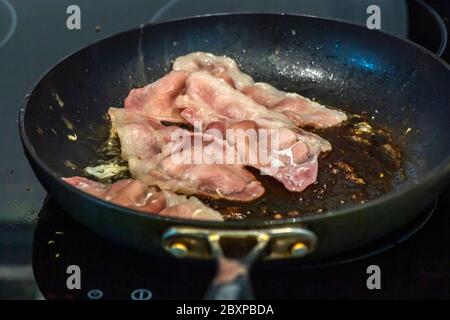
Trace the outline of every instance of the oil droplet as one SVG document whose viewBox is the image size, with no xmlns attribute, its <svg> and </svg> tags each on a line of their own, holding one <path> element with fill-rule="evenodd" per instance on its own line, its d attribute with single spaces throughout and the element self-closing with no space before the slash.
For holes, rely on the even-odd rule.
<svg viewBox="0 0 450 320">
<path fill-rule="evenodd" d="M 65 116 L 61 116 L 61 118 L 65 124 L 65 126 L 68 128 L 66 129 L 73 130 L 74 130 L 74 126 Z"/>
<path fill-rule="evenodd" d="M 65 165 L 73 170 L 76 170 L 77 168 L 78 167 L 69 160 L 65 160 L 64 163 Z"/>
<path fill-rule="evenodd" d="M 64 107 L 64 103 L 61 99 L 57 93 L 54 93 L 52 94 L 58 104 L 61 108 Z"/>
</svg>

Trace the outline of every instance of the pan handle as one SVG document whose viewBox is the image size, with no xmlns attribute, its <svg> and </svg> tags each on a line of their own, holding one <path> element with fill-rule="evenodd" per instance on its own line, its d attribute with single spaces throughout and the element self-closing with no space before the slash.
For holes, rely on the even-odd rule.
<svg viewBox="0 0 450 320">
<path fill-rule="evenodd" d="M 178 258 L 216 259 L 218 268 L 215 277 L 205 296 L 205 299 L 224 300 L 242 299 L 247 300 L 254 299 L 249 277 L 250 270 L 254 262 L 260 257 L 268 260 L 300 258 L 313 252 L 317 244 L 317 237 L 312 231 L 299 227 L 288 227 L 261 229 L 246 230 L 193 228 L 180 226 L 168 229 L 163 235 L 162 242 L 165 249 L 174 256 Z"/>
<path fill-rule="evenodd" d="M 216 275 L 211 285 L 206 294 L 205 299 L 208 300 L 254 300 L 253 291 L 250 282 L 249 275 L 250 269 L 254 262 L 261 254 L 266 247 L 270 239 L 269 235 L 265 233 L 262 233 L 258 236 L 256 244 L 246 256 L 240 259 L 225 257 L 220 242 L 220 236 L 217 234 L 210 235 L 209 240 L 213 254 L 216 258 L 218 267 Z"/>
<path fill-rule="evenodd" d="M 250 266 L 242 265 L 237 260 L 222 258 L 218 259 L 218 271 L 212 283 L 205 296 L 205 300 L 254 300 L 253 291 L 250 282 L 249 275 L 248 275 Z"/>
</svg>

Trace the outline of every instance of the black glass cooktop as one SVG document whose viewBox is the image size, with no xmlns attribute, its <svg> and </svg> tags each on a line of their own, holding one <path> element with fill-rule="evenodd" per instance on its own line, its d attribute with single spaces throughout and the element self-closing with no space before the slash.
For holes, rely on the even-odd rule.
<svg viewBox="0 0 450 320">
<path fill-rule="evenodd" d="M 257 299 L 294 299 L 397 298 L 448 298 L 450 293 L 447 267 L 450 261 L 445 244 L 449 242 L 447 232 L 450 222 L 445 212 L 449 210 L 450 193 L 429 206 L 418 219 L 389 237 L 360 250 L 309 264 L 292 261 L 288 263 L 282 262 L 265 265 L 257 264 L 250 274 Z M 64 213 L 55 202 L 47 199 L 35 230 L 33 246 L 33 268 L 37 284 L 46 298 L 51 299 L 189 299 L 202 299 L 214 275 L 216 267 L 214 262 L 157 257 L 140 253 L 110 242 L 84 227 Z M 372 265 L 380 266 L 382 290 L 378 291 L 367 290 L 367 268 Z M 81 290 L 68 290 L 66 282 L 68 278 L 67 268 L 74 265 L 80 268 Z"/>
<path fill-rule="evenodd" d="M 192 262 L 180 264 L 178 260 L 156 258 L 126 249 L 94 234 L 62 212 L 51 200 L 44 201 L 46 194 L 34 177 L 23 155 L 18 136 L 16 120 L 22 99 L 42 73 L 67 54 L 103 37 L 140 24 L 206 13 L 227 12 L 279 12 L 308 14 L 337 18 L 364 24 L 367 17 L 366 8 L 373 4 L 379 5 L 382 13 L 382 28 L 386 31 L 414 41 L 441 55 L 446 61 L 450 61 L 450 49 L 445 49 L 446 31 L 449 25 L 450 3 L 446 0 L 434 0 L 426 2 L 419 0 L 367 0 L 255 1 L 139 0 L 58 1 L 42 0 L 38 6 L 23 1 L 0 0 L 0 106 L 3 114 L 0 118 L 1 169 L 0 216 L 0 299 L 96 299 L 113 298 L 130 299 L 201 298 L 214 272 L 214 263 Z M 448 248 L 450 244 L 450 188 L 440 198 L 435 209 L 424 212 L 422 218 L 396 235 L 361 251 L 324 262 L 319 266 L 258 266 L 251 272 L 257 298 L 450 298 L 450 277 Z M 66 267 L 71 264 L 80 266 L 83 275 L 82 290 L 69 291 L 66 286 Z M 66 8 L 76 3 L 82 11 L 81 31 L 69 31 L 66 26 Z M 380 266 L 382 273 L 382 290 L 368 290 L 366 286 L 366 268 L 374 264 Z M 378 254 L 351 262 L 356 259 L 378 251 Z M 127 14 L 123 14 L 125 5 Z"/>
</svg>

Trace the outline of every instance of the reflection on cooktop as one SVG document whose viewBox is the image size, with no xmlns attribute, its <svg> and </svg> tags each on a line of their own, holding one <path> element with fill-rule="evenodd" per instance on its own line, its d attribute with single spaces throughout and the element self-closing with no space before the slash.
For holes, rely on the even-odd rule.
<svg viewBox="0 0 450 320">
<path fill-rule="evenodd" d="M 11 38 L 16 30 L 17 26 L 17 14 L 14 8 L 8 0 L 1 0 L 0 3 L 0 48 L 2 48 Z"/>
</svg>

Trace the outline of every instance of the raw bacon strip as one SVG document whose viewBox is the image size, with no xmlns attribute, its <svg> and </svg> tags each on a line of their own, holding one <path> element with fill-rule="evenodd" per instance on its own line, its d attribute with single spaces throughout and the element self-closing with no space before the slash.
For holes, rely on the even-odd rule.
<svg viewBox="0 0 450 320">
<path fill-rule="evenodd" d="M 276 105 L 282 101 L 286 93 L 279 90 L 269 84 L 265 83 L 254 83 L 242 89 L 242 92 L 253 99 L 254 101 L 263 105 L 270 109 L 276 107 Z"/>
<path fill-rule="evenodd" d="M 191 196 L 192 197 L 187 197 L 183 195 L 178 195 L 172 192 L 167 191 L 163 191 L 166 200 L 167 206 L 160 213 L 161 216 L 196 220 L 217 221 L 223 221 L 223 218 L 220 213 L 210 208 L 201 202 L 198 198 Z"/>
<path fill-rule="evenodd" d="M 156 190 L 147 188 L 142 182 L 136 180 L 128 179 L 118 181 L 110 185 L 103 184 L 83 177 L 72 177 L 70 178 L 63 178 L 64 181 L 73 186 L 89 194 L 115 204 L 141 211 L 152 213 L 159 213 L 165 206 L 165 198 L 156 192 Z"/>
<path fill-rule="evenodd" d="M 148 184 L 155 185 L 164 190 L 169 190 L 185 194 L 194 194 L 236 201 L 250 201 L 259 198 L 264 193 L 264 189 L 254 176 L 241 165 L 217 164 L 217 160 L 222 161 L 214 156 L 220 154 L 225 154 L 231 150 L 231 154 L 236 151 L 223 140 L 219 139 L 211 139 L 211 142 L 205 142 L 199 152 L 201 158 L 197 162 L 192 158 L 196 150 L 192 144 L 186 145 L 171 141 L 165 145 L 160 153 L 151 159 L 145 160 L 134 158 L 129 159 L 129 169 L 133 176 Z M 194 134 L 179 128 L 178 135 L 186 141 L 186 136 L 190 139 Z"/>
<path fill-rule="evenodd" d="M 152 158 L 161 152 L 162 146 L 170 142 L 172 132 L 179 129 L 177 126 L 163 126 L 157 121 L 153 119 L 136 112 L 121 108 L 109 108 L 108 113 L 112 123 L 112 131 L 118 134 L 121 144 L 121 151 L 123 160 L 129 160 L 130 158 L 137 157 L 143 160 Z"/>
<path fill-rule="evenodd" d="M 236 90 L 227 83 L 221 79 L 216 78 L 205 72 L 195 72 L 190 75 L 186 81 L 186 94 L 178 97 L 174 103 L 181 109 L 185 109 L 180 113 L 186 121 L 194 125 L 196 121 L 201 121 L 204 127 L 208 126 L 211 122 L 225 120 L 232 120 L 236 121 L 247 120 L 252 120 L 268 128 L 291 128 L 295 127 L 294 123 L 281 113 L 268 110 L 267 108 L 254 102 L 253 100 Z"/>
<path fill-rule="evenodd" d="M 109 202 L 143 212 L 153 214 L 157 214 L 161 216 L 195 220 L 224 221 L 220 213 L 208 207 L 195 197 L 189 197 L 178 195 L 168 191 L 159 192 L 152 188 L 148 188 L 140 181 L 129 179 L 117 181 L 113 184 L 109 185 L 102 184 L 82 177 L 73 177 L 69 178 L 62 178 L 65 182 L 85 192 Z"/>
<path fill-rule="evenodd" d="M 331 150 L 331 145 L 325 140 L 316 135 L 304 131 L 300 129 L 294 130 L 284 128 L 278 129 L 274 129 L 265 132 L 265 136 L 259 135 L 262 128 L 255 122 L 246 120 L 244 121 L 231 123 L 223 122 L 214 122 L 209 125 L 206 132 L 210 132 L 211 128 L 220 131 L 222 137 L 226 137 L 227 141 L 236 148 L 244 164 L 258 169 L 263 173 L 273 177 L 282 183 L 289 191 L 296 192 L 300 192 L 316 181 L 318 168 L 318 163 L 317 161 L 319 153 Z M 277 141 L 272 135 L 277 134 Z M 243 138 L 244 133 L 248 134 Z M 265 152 L 263 155 L 259 152 Z M 264 138 L 268 140 L 260 140 Z"/>
<path fill-rule="evenodd" d="M 218 199 L 222 198 L 228 200 L 245 202 L 255 200 L 263 195 L 264 189 L 252 174 L 239 165 L 209 164 L 208 165 L 182 164 L 175 163 L 170 156 L 165 157 L 158 157 L 151 161 L 144 162 L 135 158 L 130 160 L 129 165 L 130 171 L 138 175 L 140 180 L 159 187 L 164 190 L 170 190 L 185 194 L 196 194 Z"/>
<path fill-rule="evenodd" d="M 337 125 L 347 120 L 347 115 L 343 112 L 325 107 L 316 102 L 295 93 L 288 93 L 281 91 L 266 83 L 255 83 L 252 77 L 240 71 L 239 67 L 233 59 L 226 57 L 218 57 L 209 53 L 201 52 L 196 52 L 177 58 L 173 66 L 173 70 L 184 71 L 189 72 L 204 71 L 217 78 L 221 78 L 238 90 L 249 96 L 257 103 L 275 111 L 283 113 L 288 117 L 298 126 L 311 126 L 317 128 L 325 128 Z"/>
<path fill-rule="evenodd" d="M 257 168 L 282 182 L 288 190 L 300 192 L 317 179 L 317 157 L 319 153 L 331 150 L 329 142 L 313 134 L 295 127 L 291 128 L 287 127 L 278 119 L 268 117 L 267 109 L 255 103 L 244 95 L 231 87 L 226 83 L 204 72 L 193 72 L 186 82 L 186 94 L 176 99 L 176 104 L 184 106 L 184 111 L 180 114 L 190 123 L 194 125 L 200 120 L 204 128 L 222 127 L 222 135 L 226 129 L 236 130 L 244 128 L 257 130 L 262 128 L 278 130 L 281 145 L 277 151 L 281 156 L 286 155 L 288 159 L 282 160 L 275 169 L 272 165 L 263 165 L 250 161 L 248 156 L 257 154 L 259 149 L 259 142 L 254 146 L 239 146 L 227 141 L 241 151 L 240 157 L 244 159 L 243 163 Z M 245 150 L 243 155 L 241 150 Z"/>
<path fill-rule="evenodd" d="M 180 110 L 176 109 L 173 104 L 177 96 L 184 90 L 185 82 L 189 73 L 182 71 L 173 71 L 155 82 L 142 88 L 131 90 L 128 96 L 125 100 L 125 108 L 128 110 L 136 111 L 148 117 L 154 118 L 163 121 L 167 121 L 177 123 L 184 123 L 183 119 L 180 115 Z"/>
<path fill-rule="evenodd" d="M 240 71 L 240 70 L 236 62 L 232 59 L 224 56 L 220 57 L 214 55 L 210 53 L 200 52 L 193 52 L 193 53 L 183 56 L 177 58 L 173 65 L 173 70 L 190 72 L 190 73 L 198 71 L 205 71 L 217 78 L 221 78 L 231 85 L 240 90 L 254 83 L 252 77 Z"/>
<path fill-rule="evenodd" d="M 290 118 L 296 125 L 301 127 L 308 126 L 319 128 L 326 128 L 335 126 L 347 120 L 347 115 L 342 111 L 330 109 L 320 104 L 302 96 L 294 93 L 289 93 L 283 92 L 266 83 L 254 83 L 256 84 L 246 87 L 241 91 L 258 103 L 264 105 L 270 109 L 284 114 Z"/>
<path fill-rule="evenodd" d="M 144 159 L 150 159 L 161 151 L 160 145 L 161 145 L 164 138 L 163 126 L 149 118 L 147 118 L 136 112 L 131 112 L 124 109 L 110 108 L 108 112 L 112 122 L 114 131 L 120 138 L 122 159 L 127 160 L 133 157 L 140 157 Z"/>
<path fill-rule="evenodd" d="M 260 197 L 264 193 L 264 189 L 254 176 L 241 165 L 234 165 L 217 164 L 215 157 L 221 150 L 222 154 L 236 151 L 222 140 L 214 137 L 205 137 L 200 133 L 196 134 L 176 127 L 160 127 L 151 120 L 142 120 L 142 116 L 128 110 L 111 108 L 109 112 L 112 120 L 113 128 L 117 130 L 121 143 L 122 155 L 128 162 L 132 176 L 148 185 L 155 185 L 164 190 L 189 194 L 195 194 L 237 201 L 250 201 Z M 196 150 L 194 144 L 184 145 L 179 141 L 189 141 L 196 135 L 200 135 L 200 141 L 205 140 L 200 151 L 201 161 L 195 162 L 184 157 L 194 155 Z"/>
</svg>

